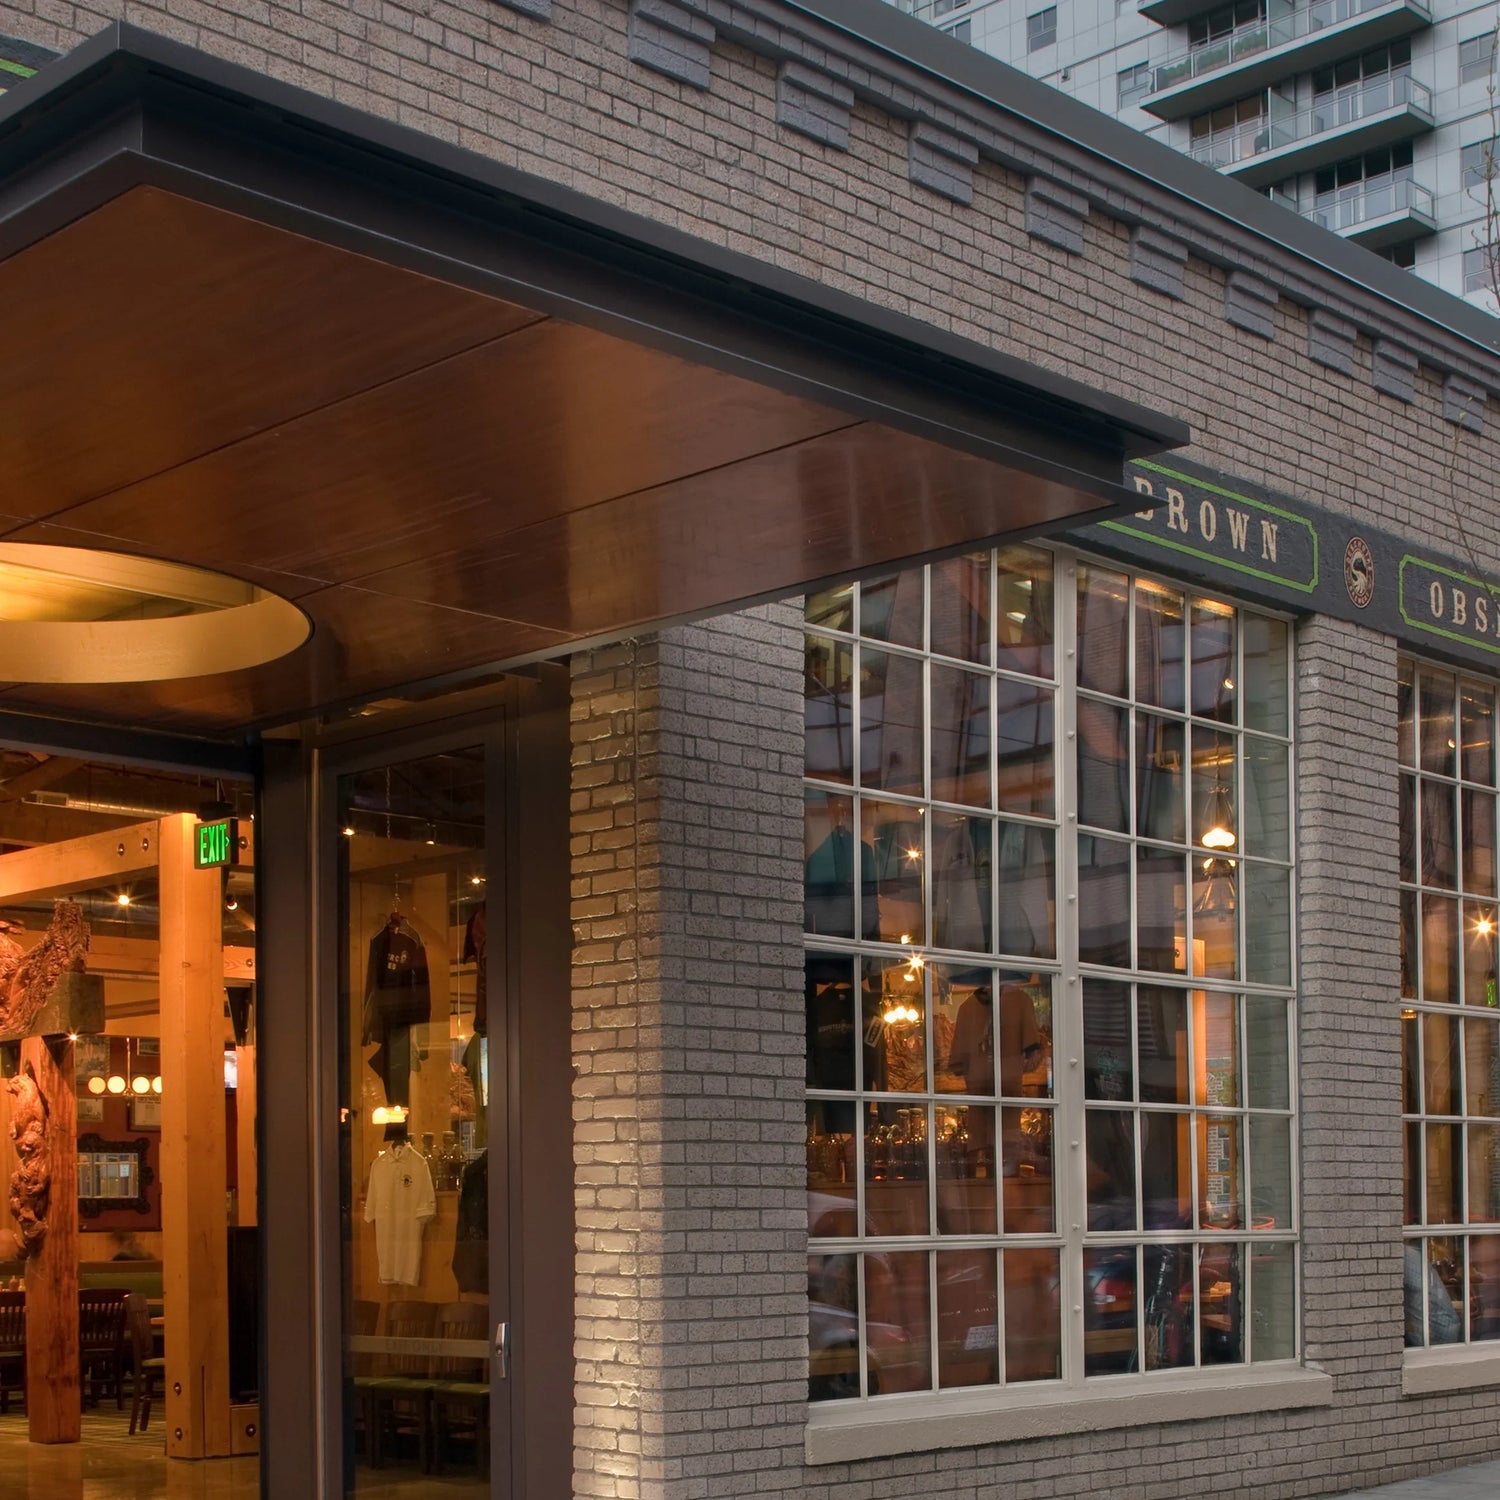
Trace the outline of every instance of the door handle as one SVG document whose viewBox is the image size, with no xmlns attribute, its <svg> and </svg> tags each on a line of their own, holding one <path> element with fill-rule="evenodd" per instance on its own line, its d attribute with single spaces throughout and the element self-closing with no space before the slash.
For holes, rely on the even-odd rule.
<svg viewBox="0 0 1500 1500">
<path fill-rule="evenodd" d="M 510 1372 L 510 1337 L 509 1322 L 503 1321 L 497 1324 L 494 1341 L 494 1354 L 499 1363 L 500 1379 L 508 1379 Z"/>
</svg>

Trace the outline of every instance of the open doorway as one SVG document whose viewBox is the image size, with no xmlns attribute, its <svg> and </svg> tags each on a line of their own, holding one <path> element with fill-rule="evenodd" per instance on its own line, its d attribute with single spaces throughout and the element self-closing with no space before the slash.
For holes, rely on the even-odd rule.
<svg viewBox="0 0 1500 1500">
<path fill-rule="evenodd" d="M 0 753 L 0 1174 L 6 1201 L 0 1216 L 0 1493 L 54 1497 L 183 1494 L 184 1460 L 215 1459 L 213 1494 L 245 1499 L 259 1494 L 259 1237 L 255 1042 L 256 922 L 251 785 L 9 749 Z"/>
</svg>

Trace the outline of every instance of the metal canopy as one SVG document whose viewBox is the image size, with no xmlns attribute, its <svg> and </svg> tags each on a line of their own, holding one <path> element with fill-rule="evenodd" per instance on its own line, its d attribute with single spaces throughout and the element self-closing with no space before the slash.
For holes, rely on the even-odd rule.
<svg viewBox="0 0 1500 1500">
<path fill-rule="evenodd" d="M 470 154 L 121 25 L 114 27 L 0 100 L 0 287 L 13 357 L 0 371 L 0 433 L 10 462 L 0 532 L 8 540 L 109 547 L 225 571 L 294 599 L 315 624 L 310 644 L 279 662 L 240 673 L 121 690 L 9 684 L 0 707 L 221 736 L 430 681 L 562 654 L 577 646 L 795 591 L 822 580 L 1103 515 L 1135 503 L 1120 483 L 1123 460 L 1186 442 L 1185 425 Z"/>
</svg>

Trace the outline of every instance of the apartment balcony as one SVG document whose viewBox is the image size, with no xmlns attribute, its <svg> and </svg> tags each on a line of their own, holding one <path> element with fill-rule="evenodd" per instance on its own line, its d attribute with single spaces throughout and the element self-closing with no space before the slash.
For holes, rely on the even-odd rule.
<svg viewBox="0 0 1500 1500">
<path fill-rule="evenodd" d="M 1305 217 L 1347 239 L 1377 250 L 1436 233 L 1433 193 L 1428 188 L 1408 179 L 1386 179 L 1364 184 L 1322 205 L 1303 211 Z"/>
<path fill-rule="evenodd" d="M 1267 20 L 1245 25 L 1221 37 L 1172 54 L 1154 67 L 1151 92 L 1141 100 L 1141 107 L 1168 121 L 1199 114 L 1313 69 L 1407 35 L 1431 25 L 1431 11 L 1419 0 L 1317 0 L 1312 4 L 1284 11 Z"/>
<path fill-rule="evenodd" d="M 1253 120 L 1192 142 L 1188 151 L 1194 158 L 1254 187 L 1262 187 L 1345 158 L 1426 133 L 1434 127 L 1431 90 L 1406 73 L 1380 76 L 1323 98 L 1307 109 Z"/>
<path fill-rule="evenodd" d="M 1181 25 L 1200 15 L 1222 8 L 1224 0 L 1139 0 L 1138 13 L 1164 27 Z"/>
</svg>

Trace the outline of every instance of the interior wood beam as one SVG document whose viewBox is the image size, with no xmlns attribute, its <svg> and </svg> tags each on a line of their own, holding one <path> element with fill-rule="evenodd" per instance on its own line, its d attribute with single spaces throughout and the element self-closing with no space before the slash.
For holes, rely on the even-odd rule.
<svg viewBox="0 0 1500 1500">
<path fill-rule="evenodd" d="M 0 783 L 0 803 L 16 802 L 33 791 L 49 787 L 64 779 L 84 763 L 79 760 L 55 755 L 44 757 L 35 764 Z"/>
<path fill-rule="evenodd" d="M 158 862 L 158 822 L 154 820 L 49 845 L 15 851 L 0 857 L 0 904 L 67 895 L 100 886 L 117 884 L 155 870 Z M 191 829 L 194 820 L 182 814 L 170 821 Z M 216 904 L 218 887 L 218 871 L 211 871 L 214 881 Z M 217 903 L 213 922 L 217 931 Z"/>
</svg>

